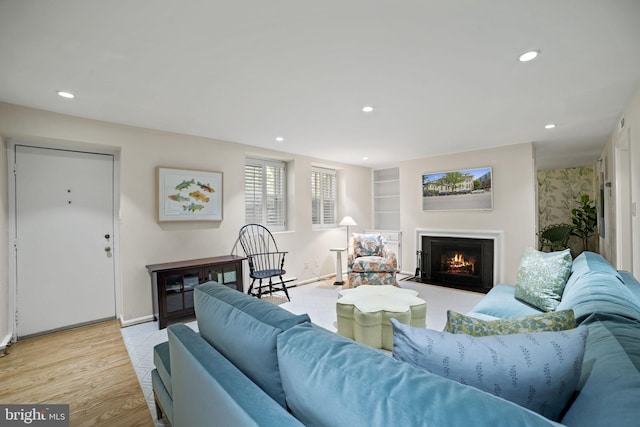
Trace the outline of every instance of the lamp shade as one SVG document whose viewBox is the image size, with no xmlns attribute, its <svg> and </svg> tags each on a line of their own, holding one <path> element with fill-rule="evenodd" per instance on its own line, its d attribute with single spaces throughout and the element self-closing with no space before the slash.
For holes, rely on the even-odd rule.
<svg viewBox="0 0 640 427">
<path fill-rule="evenodd" d="M 340 221 L 339 225 L 342 226 L 353 226 L 357 225 L 357 224 L 352 217 L 348 216 L 346 216 Z"/>
</svg>

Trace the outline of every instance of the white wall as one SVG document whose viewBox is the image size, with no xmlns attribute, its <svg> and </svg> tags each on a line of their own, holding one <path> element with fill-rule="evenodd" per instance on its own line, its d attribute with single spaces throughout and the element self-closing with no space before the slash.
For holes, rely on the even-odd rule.
<svg viewBox="0 0 640 427">
<path fill-rule="evenodd" d="M 118 125 L 24 108 L 0 103 L 0 136 L 35 142 L 72 142 L 87 146 L 111 149 L 119 153 L 120 169 L 120 257 L 121 263 L 122 317 L 126 321 L 151 315 L 152 309 L 150 278 L 144 265 L 156 263 L 229 254 L 244 220 L 244 159 L 247 154 L 288 160 L 293 180 L 290 184 L 290 231 L 276 235 L 280 249 L 289 251 L 286 267 L 289 273 L 303 280 L 334 273 L 335 254 L 328 248 L 342 245 L 345 238 L 345 228 L 314 231 L 311 226 L 310 176 L 311 166 L 320 164 L 338 169 L 339 203 L 339 218 L 348 213 L 358 220 L 358 230 L 370 227 L 371 198 L 369 169 L 324 161 L 215 140 Z M 156 223 L 156 166 L 223 171 L 223 221 L 207 223 Z M 0 266 L 6 273 L 8 257 L 7 175 L 6 149 L 0 156 L 0 227 L 3 232 L 0 244 Z M 7 334 L 7 299 L 8 279 L 4 273 L 0 279 L 0 339 Z M 303 269 L 304 261 L 309 261 L 310 270 Z"/>
<path fill-rule="evenodd" d="M 632 201 L 635 205 L 635 216 L 632 217 L 632 244 L 633 258 L 632 256 L 633 267 L 632 271 L 636 277 L 640 277 L 640 87 L 639 87 L 625 111 L 625 118 L 629 131 L 630 147 L 631 165 L 630 169 L 631 173 L 630 179 L 631 183 L 631 195 Z"/>
<path fill-rule="evenodd" d="M 640 276 L 640 88 L 638 88 L 625 109 L 623 115 L 625 124 L 622 130 L 617 126 L 613 129 L 608 142 L 602 154 L 602 159 L 607 159 L 608 174 L 612 184 L 611 189 L 605 188 L 605 193 L 610 194 L 608 210 L 610 217 L 605 223 L 607 232 L 604 239 L 605 257 L 618 268 L 630 269 L 636 278 Z M 616 193 L 616 189 L 620 188 L 620 183 L 616 183 L 616 179 L 628 181 L 631 188 L 631 203 L 635 205 L 635 215 L 631 217 L 631 231 L 623 224 L 617 224 L 615 206 L 621 195 Z M 630 171 L 628 175 L 615 170 L 613 159 L 615 158 L 616 146 L 626 145 L 626 138 L 628 138 L 628 151 L 623 152 L 622 155 L 628 155 L 630 159 Z M 618 235 L 626 235 L 631 234 L 631 255 L 630 266 L 624 265 L 625 254 L 616 254 L 616 230 Z"/>
<path fill-rule="evenodd" d="M 422 229 L 503 231 L 503 256 L 501 282 L 514 284 L 521 255 L 527 247 L 536 247 L 536 178 L 532 144 L 525 143 L 509 146 L 409 161 L 400 164 L 401 227 L 403 232 L 403 269 L 408 272 L 415 272 L 417 243 L 415 235 L 417 229 Z M 421 177 L 426 172 L 437 172 L 476 168 L 489 166 L 493 168 L 493 211 L 423 211 Z"/>
<path fill-rule="evenodd" d="M 0 134 L 0 237 L 0 271 L 5 273 L 0 275 L 0 347 L 7 343 L 10 338 L 9 333 L 7 308 L 9 297 L 8 274 L 8 214 L 7 191 L 7 166 L 6 150 L 3 149 L 4 145 L 4 139 Z M 0 113 L 0 121 L 2 116 Z"/>
</svg>

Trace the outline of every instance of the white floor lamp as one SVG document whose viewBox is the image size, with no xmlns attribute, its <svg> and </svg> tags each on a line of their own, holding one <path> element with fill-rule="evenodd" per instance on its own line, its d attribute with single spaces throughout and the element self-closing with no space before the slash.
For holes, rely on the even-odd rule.
<svg viewBox="0 0 640 427">
<path fill-rule="evenodd" d="M 357 224 L 352 217 L 348 216 L 346 216 L 340 221 L 339 226 L 346 226 L 347 228 L 347 235 L 346 233 L 347 238 L 346 243 L 347 241 L 346 249 L 348 253 L 349 247 L 349 242 L 350 238 L 349 229 L 350 226 L 356 226 Z"/>
<path fill-rule="evenodd" d="M 340 221 L 339 226 L 347 226 L 346 240 L 347 244 L 344 250 L 347 252 L 347 258 L 349 253 L 349 244 L 350 238 L 349 227 L 357 225 L 353 218 L 349 216 L 346 216 Z M 339 251 L 337 254 L 338 259 L 337 260 L 337 277 L 336 281 L 333 285 L 344 285 L 344 282 L 342 280 L 341 254 Z"/>
</svg>

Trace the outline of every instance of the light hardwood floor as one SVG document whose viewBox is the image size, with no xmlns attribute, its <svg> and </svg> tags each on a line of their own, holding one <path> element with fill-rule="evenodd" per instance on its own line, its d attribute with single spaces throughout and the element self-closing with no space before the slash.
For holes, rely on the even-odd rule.
<svg viewBox="0 0 640 427">
<path fill-rule="evenodd" d="M 153 421 L 123 341 L 118 320 L 114 320 L 19 341 L 7 349 L 7 354 L 0 358 L 0 402 L 4 404 L 70 404 L 70 426 L 154 426 Z"/>
</svg>

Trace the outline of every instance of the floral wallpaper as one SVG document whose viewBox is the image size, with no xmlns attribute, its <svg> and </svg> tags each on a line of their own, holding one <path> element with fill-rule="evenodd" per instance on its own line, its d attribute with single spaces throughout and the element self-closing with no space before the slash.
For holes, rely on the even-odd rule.
<svg viewBox="0 0 640 427">
<path fill-rule="evenodd" d="M 539 231 L 552 224 L 564 223 L 571 224 L 571 209 L 575 207 L 578 199 L 584 194 L 588 194 L 591 200 L 597 200 L 595 166 L 581 166 L 572 168 L 541 170 L 537 172 L 538 190 L 538 225 Z M 572 250 L 576 242 L 570 241 Z"/>
</svg>

